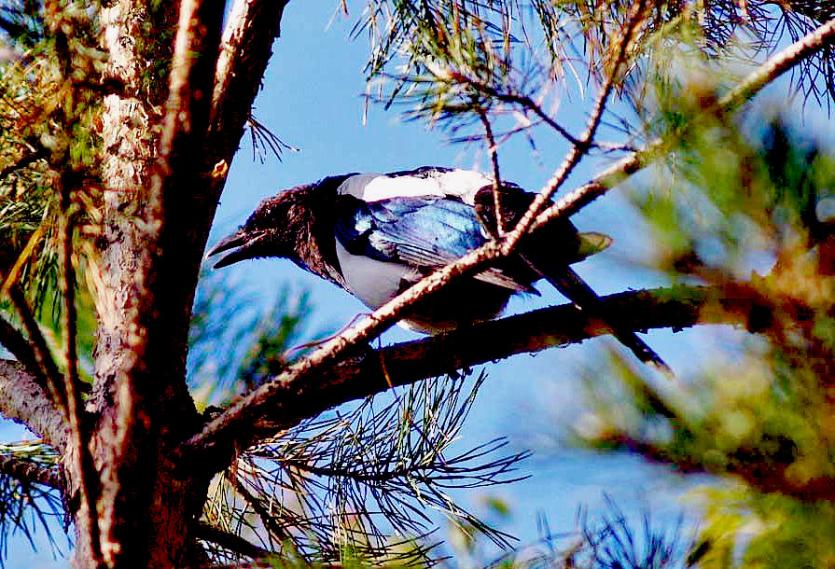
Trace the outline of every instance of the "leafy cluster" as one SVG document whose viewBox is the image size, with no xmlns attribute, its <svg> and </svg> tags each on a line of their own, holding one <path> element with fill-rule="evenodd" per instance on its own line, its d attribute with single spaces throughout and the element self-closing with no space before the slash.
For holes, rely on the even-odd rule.
<svg viewBox="0 0 835 569">
<path fill-rule="evenodd" d="M 709 284 L 724 297 L 749 299 L 754 307 L 745 324 L 757 337 L 747 337 L 731 354 L 714 356 L 699 373 L 676 385 L 662 385 L 620 360 L 610 381 L 591 380 L 589 392 L 595 413 L 595 422 L 585 421 L 580 434 L 595 447 L 627 449 L 686 472 L 708 472 L 735 482 L 705 494 L 705 522 L 702 538 L 711 550 L 704 555 L 706 567 L 735 564 L 743 531 L 748 535 L 742 566 L 825 566 L 835 555 L 831 540 L 821 537 L 833 527 L 832 507 L 835 466 L 831 392 L 835 358 L 835 221 L 831 213 L 835 183 L 835 153 L 777 120 L 750 128 L 748 135 L 725 117 L 714 117 L 689 132 L 676 152 L 676 159 L 659 166 L 659 175 L 635 190 L 634 199 L 655 235 L 654 264 L 676 280 Z M 802 560 L 788 543 L 804 543 Z M 726 309 L 718 300 L 704 310 L 720 312 Z"/>
<path fill-rule="evenodd" d="M 100 119 L 101 72 L 105 56 L 97 49 L 96 24 L 82 2 L 70 3 L 66 8 L 46 19 L 47 12 L 40 2 L 12 2 L 0 8 L 0 46 L 5 56 L 0 59 L 0 233 L 4 246 L 0 261 L 4 292 L 18 284 L 31 292 L 38 307 L 44 302 L 47 291 L 57 291 L 59 187 L 71 184 L 80 234 L 89 238 L 98 232 L 100 190 L 97 182 L 100 147 L 97 124 Z M 79 248 L 80 258 L 89 258 L 94 252 L 89 245 Z"/>
<path fill-rule="evenodd" d="M 558 2 L 539 0 L 530 3 L 511 0 L 472 1 L 468 0 L 370 0 L 353 33 L 368 33 L 372 50 L 366 70 L 371 91 L 388 104 L 404 105 L 407 117 L 455 128 L 476 123 L 486 114 L 499 123 L 507 136 L 520 133 L 530 137 L 532 127 L 543 125 L 572 140 L 564 126 L 564 101 L 575 93 L 582 98 L 592 82 L 602 82 L 615 65 L 617 45 L 633 2 L 576 0 Z M 628 48 L 629 65 L 616 82 L 622 94 L 635 107 L 641 107 L 647 83 L 654 84 L 653 72 L 659 69 L 652 59 L 668 60 L 670 51 L 684 50 L 714 64 L 714 73 L 732 60 L 757 62 L 783 45 L 787 39 L 794 41 L 834 15 L 830 3 L 824 0 L 775 3 L 764 1 L 709 0 L 680 2 L 655 1 L 646 3 L 638 30 Z M 807 98 L 829 105 L 835 96 L 835 72 L 831 48 L 825 48 L 801 65 L 794 76 L 794 85 Z"/>
</svg>

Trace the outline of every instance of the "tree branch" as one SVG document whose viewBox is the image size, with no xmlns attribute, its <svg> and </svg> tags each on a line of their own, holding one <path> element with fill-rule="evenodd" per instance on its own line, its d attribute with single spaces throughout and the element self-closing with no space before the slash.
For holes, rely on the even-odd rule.
<svg viewBox="0 0 835 569">
<path fill-rule="evenodd" d="M 261 501 L 249 491 L 240 479 L 237 472 L 227 470 L 223 475 L 232 485 L 234 489 L 244 500 L 253 511 L 259 518 L 269 534 L 271 543 L 274 536 L 280 543 L 289 540 L 290 536 L 285 528 L 280 525 L 277 518 L 271 511 L 264 507 Z"/>
<path fill-rule="evenodd" d="M 349 349 L 375 337 L 390 327 L 399 316 L 414 302 L 429 295 L 443 287 L 456 278 L 476 272 L 479 267 L 503 255 L 509 255 L 545 203 L 563 182 L 587 150 L 600 122 L 603 110 L 613 87 L 614 78 L 623 62 L 625 50 L 640 19 L 645 3 L 641 0 L 630 13 L 630 20 L 620 41 L 617 57 L 610 76 L 599 93 L 595 107 L 579 145 L 574 146 L 555 174 L 531 205 L 528 211 L 510 233 L 500 241 L 491 241 L 424 279 L 375 311 L 366 319 L 320 347 L 312 354 L 234 404 L 223 414 L 210 423 L 198 437 L 210 439 L 218 436 L 238 421 L 252 422 L 281 390 L 283 383 L 296 381 L 323 367 L 336 361 Z"/>
<path fill-rule="evenodd" d="M 246 122 L 270 57 L 272 43 L 280 33 L 280 23 L 284 9 L 289 0 L 236 0 L 231 10 L 221 43 L 221 51 L 218 59 L 213 90 L 211 115 L 212 133 L 213 137 L 223 137 L 240 132 Z M 233 143 L 237 145 L 238 137 Z"/>
<path fill-rule="evenodd" d="M 23 291 L 19 286 L 13 285 L 9 291 L 9 296 L 28 336 L 28 343 L 40 369 L 40 374 L 45 382 L 46 393 L 48 393 L 59 409 L 66 409 L 65 393 L 63 387 L 63 381 L 59 370 L 50 352 L 49 348 Z"/>
<path fill-rule="evenodd" d="M 14 326 L 0 315 L 0 344 L 8 350 L 27 370 L 31 374 L 37 379 L 39 386 L 47 393 L 49 388 L 47 381 L 38 362 L 38 358 L 33 347 L 25 336 Z"/>
<path fill-rule="evenodd" d="M 646 3 L 644 0 L 638 0 L 630 9 L 627 18 L 627 23 L 617 44 L 615 59 L 608 75 L 597 96 L 594 107 L 585 129 L 577 144 L 572 145 L 571 149 L 557 170 L 540 191 L 525 213 L 503 241 L 501 250 L 504 256 L 510 255 L 524 236 L 528 233 L 536 219 L 581 160 L 587 153 L 593 141 L 620 70 L 626 59 L 626 53 L 634 35 L 643 20 Z"/>
<path fill-rule="evenodd" d="M 65 408 L 70 428 L 71 443 L 72 451 L 67 454 L 67 463 L 74 471 L 74 478 L 79 481 L 78 488 L 82 506 L 79 510 L 79 516 L 87 516 L 86 524 L 90 532 L 89 540 L 82 541 L 91 545 L 91 558 L 99 565 L 102 559 L 100 544 L 99 526 L 96 517 L 96 499 L 98 492 L 97 476 L 89 443 L 89 422 L 84 420 L 85 416 L 81 394 L 81 382 L 78 369 L 77 338 L 77 314 L 75 296 L 76 277 L 73 262 L 74 211 L 72 209 L 72 175 L 68 172 L 61 174 L 60 187 L 60 202 L 61 216 L 59 222 L 60 249 L 59 253 L 60 275 L 59 284 L 63 302 L 62 316 L 65 347 L 65 372 L 63 386 L 65 390 Z"/>
<path fill-rule="evenodd" d="M 0 170 L 0 182 L 2 182 L 6 177 L 15 172 L 26 167 L 35 162 L 47 156 L 47 152 L 44 148 L 40 147 L 35 150 L 30 151 L 22 155 L 18 160 L 11 164 Z"/>
<path fill-rule="evenodd" d="M 399 344 L 376 350 L 355 350 L 332 367 L 317 369 L 318 373 L 297 375 L 289 370 L 280 375 L 269 404 L 259 402 L 260 416 L 251 416 L 248 406 L 240 407 L 240 401 L 251 401 L 250 395 L 243 397 L 183 446 L 189 461 L 219 470 L 228 462 L 232 446 L 241 449 L 280 430 L 289 428 L 334 406 L 379 393 L 387 389 L 522 353 L 534 353 L 551 347 L 577 343 L 611 332 L 608 325 L 585 314 L 572 305 L 561 305 L 472 326 L 445 334 Z M 744 289 L 735 289 L 725 292 L 717 288 L 682 287 L 622 293 L 603 297 L 602 305 L 612 325 L 629 325 L 638 330 L 665 328 L 677 330 L 697 324 L 740 324 L 753 331 L 762 330 L 758 323 L 769 321 L 767 315 L 775 309 L 758 296 L 750 294 Z M 706 306 L 717 302 L 721 310 L 702 311 Z"/>
<path fill-rule="evenodd" d="M 787 468 L 792 464 L 774 460 L 767 460 L 760 456 L 754 460 L 742 450 L 730 455 L 726 464 L 721 467 L 711 466 L 691 457 L 682 457 L 670 452 L 662 446 L 652 442 L 636 439 L 626 435 L 617 435 L 607 439 L 606 442 L 642 456 L 649 461 L 669 466 L 683 473 L 702 473 L 718 475 L 729 475 L 741 478 L 751 487 L 763 493 L 778 493 L 804 501 L 822 501 L 831 502 L 835 501 L 835 477 L 823 476 L 804 478 L 790 475 Z"/>
<path fill-rule="evenodd" d="M 69 434 L 69 427 L 62 413 L 56 408 L 44 389 L 33 374 L 29 373 L 21 363 L 9 360 L 0 360 L 0 411 L 6 418 L 23 425 L 60 451 L 65 449 Z"/>
</svg>

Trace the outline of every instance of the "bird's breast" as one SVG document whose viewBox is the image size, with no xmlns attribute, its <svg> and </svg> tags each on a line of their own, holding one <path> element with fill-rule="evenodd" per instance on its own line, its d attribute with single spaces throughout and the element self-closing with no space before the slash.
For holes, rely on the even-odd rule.
<svg viewBox="0 0 835 569">
<path fill-rule="evenodd" d="M 420 275 L 413 269 L 404 265 L 379 261 L 363 255 L 353 255 L 344 248 L 337 239 L 336 244 L 336 253 L 347 289 L 369 307 L 375 309 L 381 306 L 396 296 L 401 292 L 404 282 L 413 282 L 419 279 Z"/>
</svg>

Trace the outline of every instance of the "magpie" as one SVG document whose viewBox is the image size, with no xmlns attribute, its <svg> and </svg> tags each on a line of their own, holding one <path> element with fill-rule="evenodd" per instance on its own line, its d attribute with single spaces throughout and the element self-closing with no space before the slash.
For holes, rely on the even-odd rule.
<svg viewBox="0 0 835 569">
<path fill-rule="evenodd" d="M 208 253 L 207 257 L 226 252 L 214 265 L 216 269 L 247 259 L 270 257 L 288 258 L 304 269 L 347 290 L 372 309 L 378 308 L 429 274 L 486 243 L 497 231 L 496 202 L 504 229 L 510 229 L 522 217 L 536 196 L 505 180 L 495 192 L 493 179 L 476 171 L 438 167 L 423 167 L 412 170 L 387 173 L 352 173 L 327 177 L 317 182 L 292 188 L 262 201 L 238 231 L 220 241 Z M 438 333 L 498 317 L 514 293 L 539 294 L 533 283 L 544 278 L 583 311 L 605 322 L 599 297 L 569 266 L 608 246 L 610 238 L 596 233 L 580 233 L 569 220 L 560 220 L 523 239 L 517 253 L 471 277 L 458 279 L 428 298 L 412 305 L 400 324 L 423 333 Z M 642 360 L 668 371 L 666 364 L 635 332 L 620 323 L 608 323 L 616 337 Z"/>
</svg>

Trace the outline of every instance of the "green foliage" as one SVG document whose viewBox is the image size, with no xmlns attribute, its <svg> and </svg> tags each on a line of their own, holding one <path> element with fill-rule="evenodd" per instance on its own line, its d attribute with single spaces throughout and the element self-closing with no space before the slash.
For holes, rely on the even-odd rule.
<svg viewBox="0 0 835 569">
<path fill-rule="evenodd" d="M 830 383 L 835 375 L 835 273 L 832 253 L 835 246 L 835 224 L 824 206 L 835 197 L 835 150 L 819 145 L 778 119 L 762 120 L 746 131 L 724 116 L 704 117 L 685 131 L 674 160 L 659 165 L 656 173 L 633 191 L 634 201 L 648 223 L 655 244 L 653 263 L 675 281 L 708 283 L 726 295 L 750 299 L 756 309 L 748 315 L 747 328 L 755 333 L 726 355 L 716 351 L 703 363 L 701 372 L 674 384 L 663 384 L 618 358 L 613 358 L 614 374 L 588 378 L 588 396 L 596 415 L 594 421 L 585 420 L 577 434 L 589 444 L 599 449 L 627 449 L 685 472 L 709 472 L 730 482 L 702 494 L 706 521 L 699 539 L 710 547 L 700 565 L 707 567 L 826 567 L 835 560 L 831 489 L 835 480 L 835 434 Z M 722 312 L 725 306 L 717 300 L 704 310 Z M 686 115 L 693 99 L 686 96 L 681 103 Z M 675 116 L 663 110 L 658 116 Z"/>
<path fill-rule="evenodd" d="M 254 536 L 269 548 L 303 558 L 312 563 L 347 559 L 360 566 L 385 562 L 386 566 L 423 565 L 430 562 L 432 523 L 428 510 L 439 512 L 471 539 L 481 536 L 503 545 L 510 537 L 463 508 L 455 500 L 452 491 L 508 483 L 521 478 L 515 475 L 516 464 L 528 453 L 500 455 L 504 440 L 493 440 L 476 447 L 462 450 L 456 441 L 485 376 L 480 376 L 472 385 L 445 377 L 408 387 L 393 398 L 386 396 L 371 398 L 352 409 L 335 412 L 305 422 L 244 453 L 230 471 L 216 479 L 204 516 L 210 523 L 244 535 Z"/>
<path fill-rule="evenodd" d="M 614 66 L 615 47 L 633 2 L 580 0 L 536 0 L 528 4 L 514 0 L 473 1 L 469 0 L 368 0 L 364 14 L 353 30 L 356 35 L 367 33 L 372 48 L 366 69 L 370 90 L 389 105 L 396 103 L 405 106 L 407 118 L 418 118 L 455 128 L 475 124 L 486 113 L 513 132 L 529 135 L 532 125 L 558 122 L 560 103 L 576 92 L 581 98 L 591 82 L 601 82 Z M 822 0 L 786 3 L 781 11 L 766 1 L 713 0 L 706 2 L 649 2 L 640 23 L 636 41 L 628 47 L 626 73 L 614 82 L 632 106 L 642 107 L 647 85 L 656 85 L 659 74 L 683 69 L 673 63 L 677 56 L 699 57 L 710 63 L 714 74 L 732 57 L 755 61 L 774 51 L 785 36 L 794 41 L 834 15 L 829 2 Z M 835 97 L 835 64 L 826 49 L 803 64 L 792 79 L 805 96 L 828 105 Z"/>
</svg>

